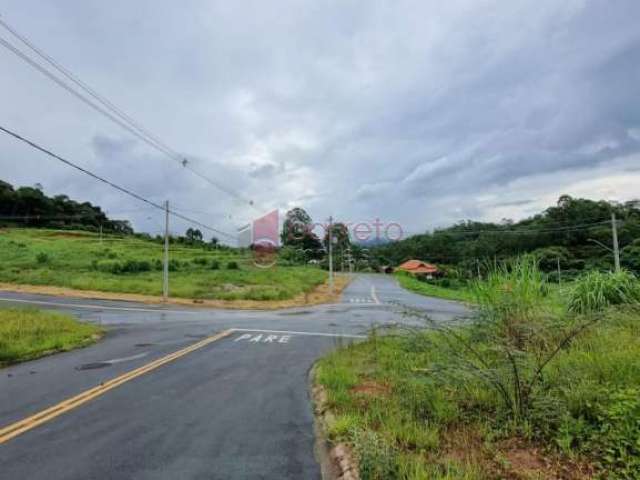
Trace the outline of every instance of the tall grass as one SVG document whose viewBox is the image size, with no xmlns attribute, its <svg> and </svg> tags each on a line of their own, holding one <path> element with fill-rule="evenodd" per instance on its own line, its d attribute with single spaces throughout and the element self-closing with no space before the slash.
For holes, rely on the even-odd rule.
<svg viewBox="0 0 640 480">
<path fill-rule="evenodd" d="M 632 273 L 625 271 L 613 273 L 604 273 L 596 271 L 591 271 L 578 278 L 574 283 L 571 291 L 569 303 L 569 311 L 582 314 L 601 311 L 612 305 L 640 304 L 640 282 Z"/>
<path fill-rule="evenodd" d="M 35 358 L 44 354 L 67 350 L 92 343 L 101 332 L 100 328 L 91 324 L 81 323 L 69 316 L 60 313 L 30 309 L 0 309 L 0 367 L 5 365 Z"/>
<path fill-rule="evenodd" d="M 548 471 L 517 473 L 504 460 L 501 443 L 523 442 L 550 456 L 546 464 L 559 466 L 555 476 L 562 479 L 568 470 L 576 472 L 573 478 L 586 478 L 594 469 L 605 478 L 640 478 L 640 311 L 634 305 L 637 280 L 628 275 L 594 274 L 575 285 L 575 289 L 550 289 L 532 257 L 524 257 L 495 267 L 484 280 L 473 284 L 479 315 L 473 323 L 447 324 L 432 321 L 421 312 L 408 313 L 425 321 L 428 328 L 405 328 L 392 334 L 373 336 L 366 342 L 343 349 L 322 360 L 319 381 L 327 387 L 331 405 L 342 419 L 334 432 L 353 445 L 362 464 L 362 479 L 427 478 L 531 478 L 547 478 Z M 361 395 L 358 386 L 372 382 L 387 386 L 384 394 Z M 588 308 L 575 309 L 577 291 L 593 296 L 607 300 L 587 303 Z M 559 301 L 560 295 L 573 295 L 569 304 Z"/>
</svg>

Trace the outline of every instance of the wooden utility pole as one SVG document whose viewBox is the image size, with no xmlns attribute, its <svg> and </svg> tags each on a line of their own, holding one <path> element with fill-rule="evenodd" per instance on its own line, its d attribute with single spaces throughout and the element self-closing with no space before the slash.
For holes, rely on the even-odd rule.
<svg viewBox="0 0 640 480">
<path fill-rule="evenodd" d="M 621 268 L 620 263 L 620 259 L 618 239 L 617 230 L 617 224 L 615 214 L 613 211 L 611 214 L 612 229 L 613 249 L 614 257 L 615 273 L 620 272 Z"/>
<path fill-rule="evenodd" d="M 168 199 L 165 203 L 165 224 L 164 247 L 163 277 L 163 300 L 165 303 L 168 299 L 169 293 L 169 228 L 169 202 Z"/>
<path fill-rule="evenodd" d="M 330 292 L 333 296 L 334 290 L 333 267 L 333 260 L 332 256 L 333 246 L 333 237 L 332 233 L 333 227 L 333 220 L 331 215 L 329 218 L 328 245 L 329 265 L 329 282 Z"/>
</svg>

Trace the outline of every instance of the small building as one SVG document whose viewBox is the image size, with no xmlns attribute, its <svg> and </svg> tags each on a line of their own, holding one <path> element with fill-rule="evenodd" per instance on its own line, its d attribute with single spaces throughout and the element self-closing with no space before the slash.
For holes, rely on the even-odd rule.
<svg viewBox="0 0 640 480">
<path fill-rule="evenodd" d="M 431 278 L 442 275 L 442 271 L 436 266 L 419 260 L 412 259 L 405 262 L 398 266 L 396 270 L 405 271 L 414 275 L 422 277 Z"/>
</svg>

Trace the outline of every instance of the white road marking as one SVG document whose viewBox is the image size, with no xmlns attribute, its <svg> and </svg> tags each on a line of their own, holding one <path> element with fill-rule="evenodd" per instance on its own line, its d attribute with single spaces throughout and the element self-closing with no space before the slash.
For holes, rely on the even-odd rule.
<svg viewBox="0 0 640 480">
<path fill-rule="evenodd" d="M 381 303 L 377 296 L 375 287 L 373 284 L 371 287 L 371 296 L 374 301 L 376 304 L 380 304 Z"/>
<path fill-rule="evenodd" d="M 150 353 L 148 352 L 145 352 L 138 354 L 127 357 L 120 358 L 109 360 L 104 361 L 104 363 L 115 364 L 134 360 L 145 357 Z"/>
<path fill-rule="evenodd" d="M 164 313 L 198 314 L 203 312 L 185 310 L 155 309 L 149 309 L 134 307 L 117 307 L 100 305 L 84 304 L 66 303 L 47 301 L 4 298 L 0 298 L 0 301 L 42 305 L 55 306 L 69 308 L 93 309 L 102 310 L 129 311 Z"/>
<path fill-rule="evenodd" d="M 358 338 L 360 339 L 367 338 L 365 335 L 343 334 L 332 333 L 312 332 L 291 331 L 283 330 L 270 330 L 254 329 L 236 328 L 232 328 L 231 331 L 236 332 L 250 332 L 261 333 L 274 334 L 297 335 L 310 336 L 333 337 Z M 236 340 L 236 341 L 245 336 L 243 335 Z"/>
</svg>

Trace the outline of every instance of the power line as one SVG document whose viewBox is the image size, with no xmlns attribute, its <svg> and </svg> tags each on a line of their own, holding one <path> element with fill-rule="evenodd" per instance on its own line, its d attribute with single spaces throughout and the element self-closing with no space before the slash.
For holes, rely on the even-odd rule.
<svg viewBox="0 0 640 480">
<path fill-rule="evenodd" d="M 601 226 L 610 224 L 610 221 L 602 221 L 589 224 L 552 228 L 530 229 L 510 229 L 478 230 L 437 230 L 430 233 L 426 232 L 419 233 L 415 232 L 403 232 L 408 233 L 412 236 L 423 235 L 454 235 L 458 234 L 462 235 L 487 234 L 525 234 L 529 233 L 533 234 L 544 233 L 565 232 L 581 230 L 586 230 Z"/>
<path fill-rule="evenodd" d="M 64 89 L 89 106 L 153 148 L 159 151 L 179 164 L 183 167 L 220 190 L 255 208 L 254 202 L 204 174 L 191 166 L 189 160 L 175 151 L 156 136 L 151 133 L 113 103 L 84 82 L 76 75 L 64 67 L 52 57 L 33 44 L 29 39 L 15 30 L 0 18 L 0 24 L 16 38 L 65 77 L 79 87 L 102 106 L 98 105 L 93 101 L 80 93 L 68 84 L 6 40 L 0 37 L 0 44 Z"/>
<path fill-rule="evenodd" d="M 164 211 L 165 207 L 144 197 L 116 184 L 111 181 L 92 172 L 52 152 L 8 129 L 0 125 L 0 131 L 5 133 L 41 152 L 77 170 L 130 196 L 151 206 Z M 169 210 L 170 214 L 176 217 L 198 226 L 235 240 L 237 237 L 212 227 L 173 211 Z"/>
</svg>

